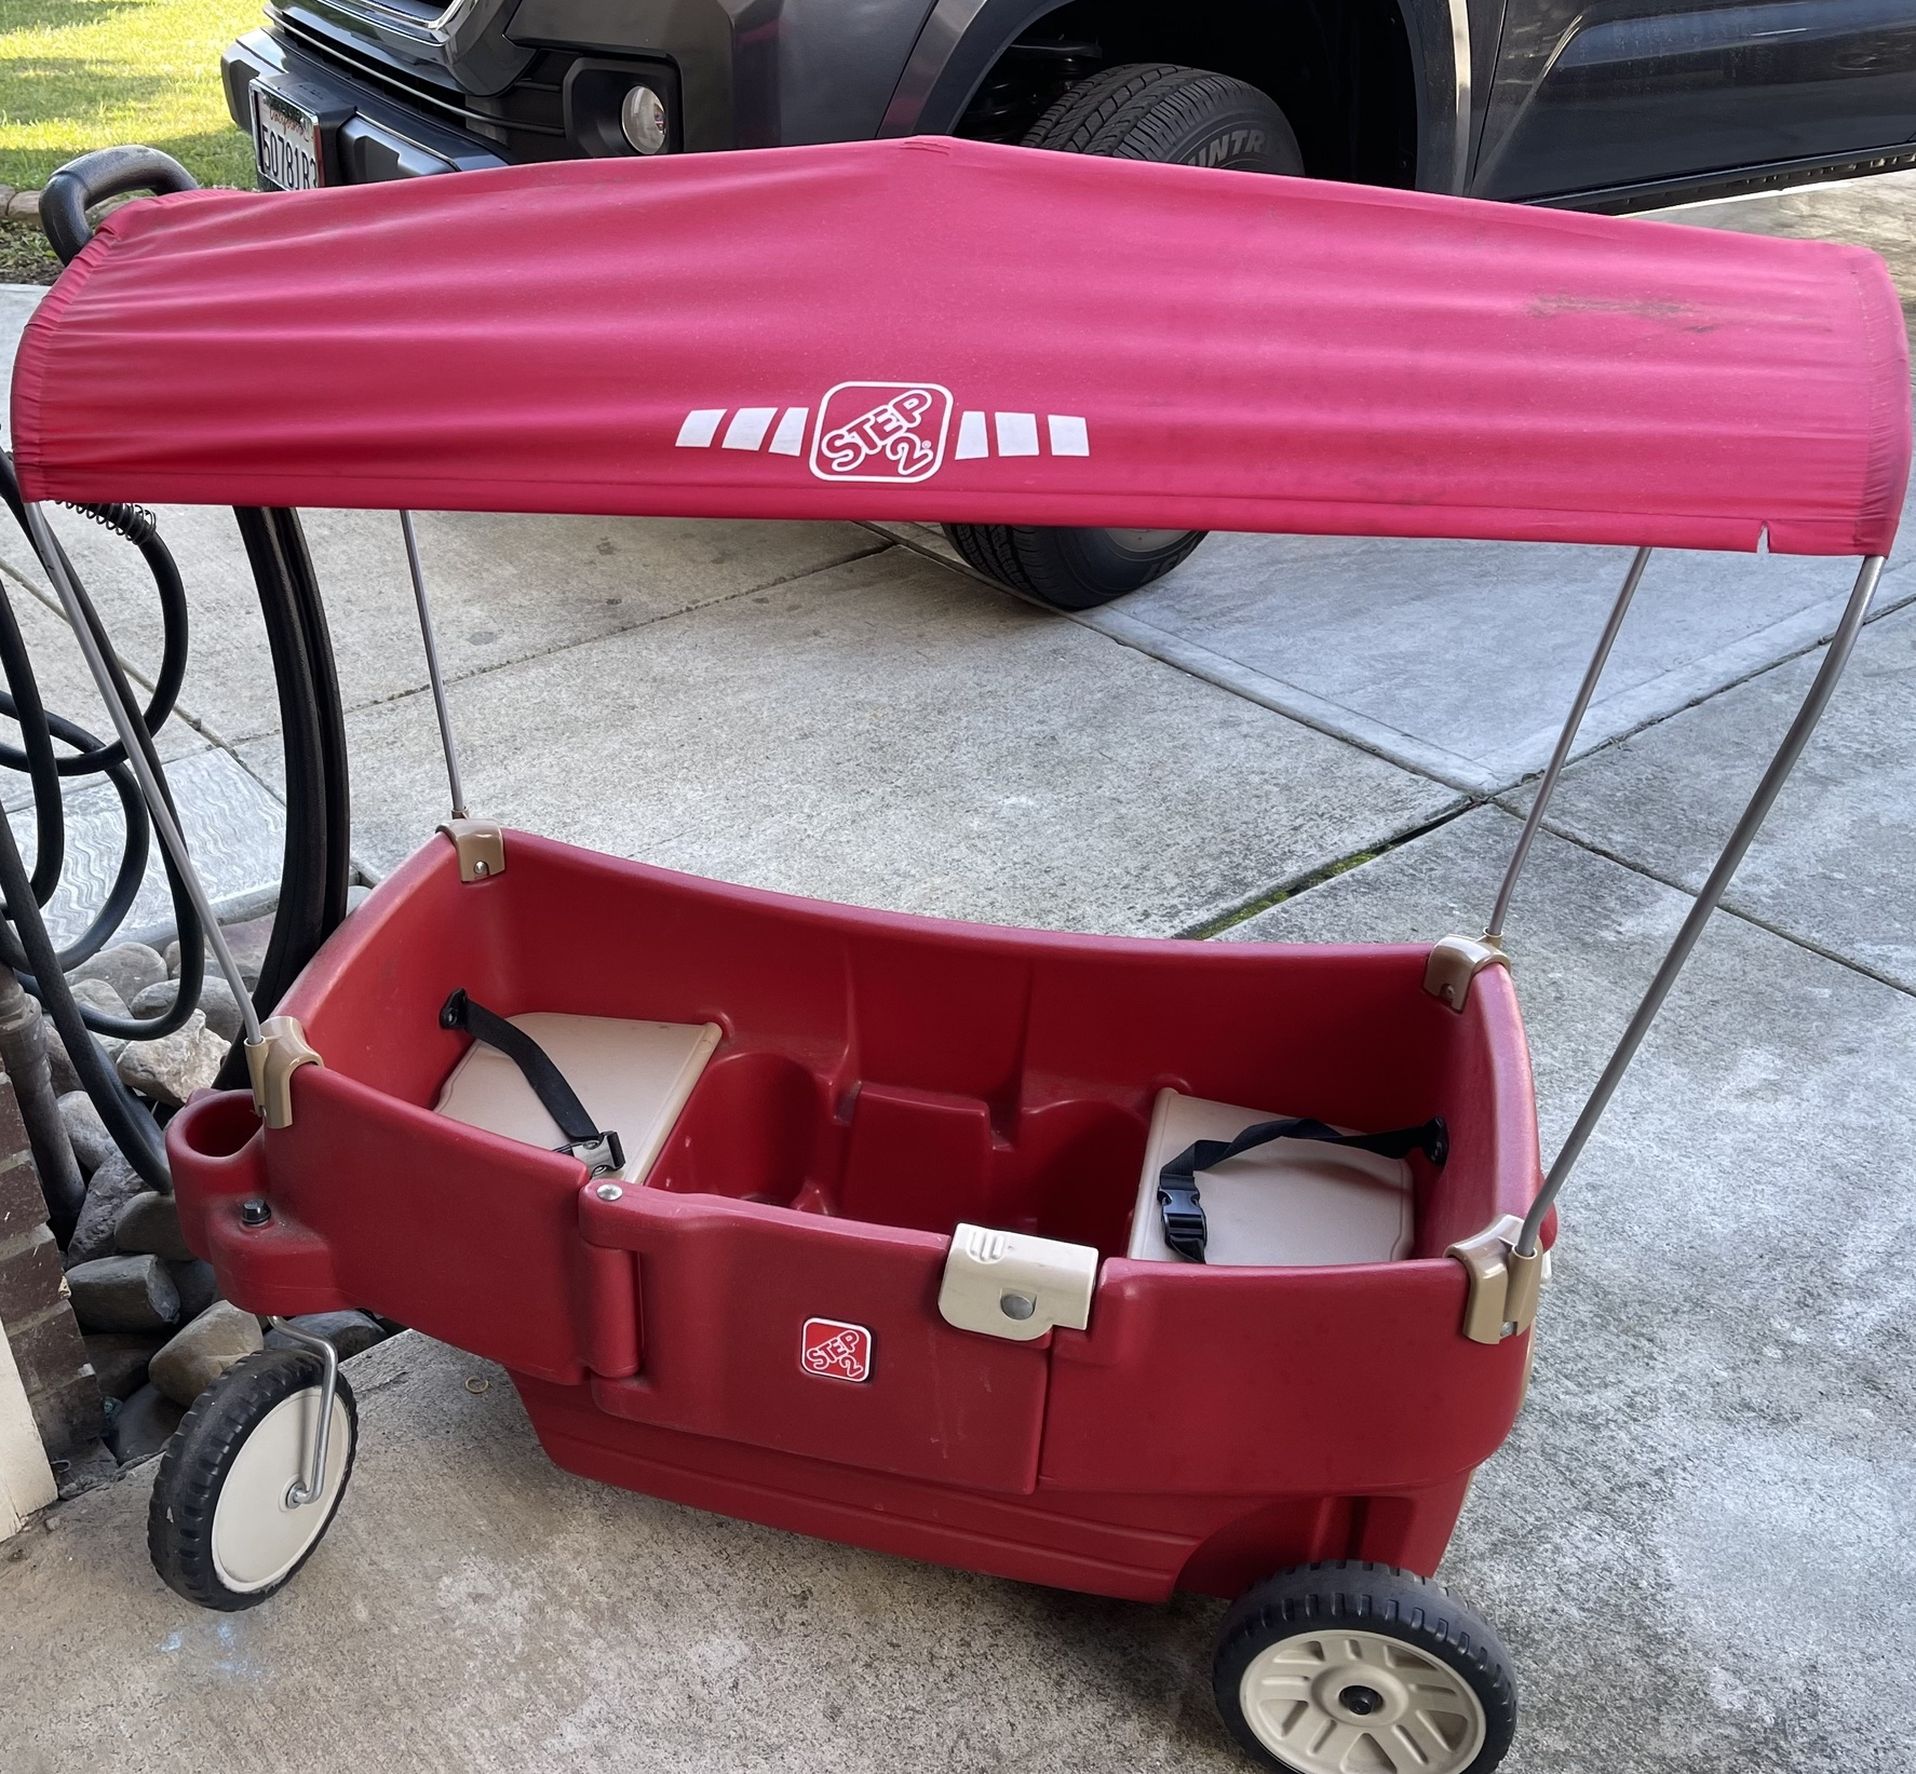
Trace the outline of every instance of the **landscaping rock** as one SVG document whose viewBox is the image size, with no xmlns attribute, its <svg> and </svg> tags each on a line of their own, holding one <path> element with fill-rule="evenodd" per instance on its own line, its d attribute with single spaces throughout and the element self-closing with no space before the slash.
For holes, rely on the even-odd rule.
<svg viewBox="0 0 1916 1774">
<path fill-rule="evenodd" d="M 168 1262 L 188 1263 L 194 1260 L 194 1254 L 185 1241 L 181 1227 L 177 1203 L 173 1196 L 147 1192 L 131 1197 L 122 1208 L 115 1224 L 115 1243 L 120 1252 L 153 1254 Z"/>
<path fill-rule="evenodd" d="M 246 921 L 222 926 L 222 933 L 249 987 L 256 986 L 270 942 L 276 915 L 271 911 Z"/>
<path fill-rule="evenodd" d="M 84 1331 L 134 1331 L 156 1329 L 176 1323 L 182 1315 L 180 1293 L 166 1265 L 152 1255 L 125 1255 L 99 1258 L 78 1264 L 66 1272 L 74 1315 Z"/>
<path fill-rule="evenodd" d="M 242 1026 L 241 1008 L 229 985 L 222 978 L 211 978 L 205 982 L 198 1005 L 205 1017 L 208 1028 L 228 1045 L 240 1037 Z"/>
<path fill-rule="evenodd" d="M 138 993 L 166 976 L 165 963 L 158 951 L 142 943 L 127 942 L 115 945 L 81 963 L 68 973 L 69 982 L 102 981 L 111 986 L 123 1003 L 130 1004 Z"/>
<path fill-rule="evenodd" d="M 55 1092 L 61 1096 L 83 1089 L 79 1075 L 60 1035 L 49 1016 L 43 1023 L 50 1072 Z"/>
<path fill-rule="evenodd" d="M 92 1101 L 83 1090 L 76 1089 L 60 1095 L 57 1105 L 76 1159 L 84 1172 L 90 1175 L 117 1153 L 117 1149 Z"/>
<path fill-rule="evenodd" d="M 71 996 L 83 1007 L 115 1016 L 126 1016 L 127 1002 L 110 982 L 99 978 L 79 978 L 70 980 Z"/>
<path fill-rule="evenodd" d="M 222 978 L 210 977 L 204 982 L 198 1007 L 204 1014 L 207 1026 L 228 1043 L 238 1038 L 241 1027 L 240 1007 L 230 988 Z M 177 981 L 165 980 L 141 992 L 131 1005 L 131 1012 L 138 1017 L 156 1018 L 171 1010 L 177 993 Z"/>
<path fill-rule="evenodd" d="M 249 990 L 257 987 L 264 958 L 271 936 L 274 915 L 269 913 L 240 923 L 222 926 L 222 932 Z M 167 977 L 178 978 L 181 947 L 176 939 L 168 944 L 163 957 Z M 220 977 L 218 968 L 209 948 L 205 970 L 209 979 Z"/>
<path fill-rule="evenodd" d="M 148 1186 L 117 1151 L 102 1162 L 93 1174 L 64 1257 L 69 1268 L 111 1255 L 115 1249 L 115 1232 L 120 1212 L 135 1195 L 147 1191 Z"/>
<path fill-rule="evenodd" d="M 147 1383 L 149 1362 L 163 1340 L 152 1333 L 91 1333 L 82 1339 L 102 1394 L 110 1399 L 123 1400 Z"/>
<path fill-rule="evenodd" d="M 177 1333 L 151 1358 L 150 1382 L 176 1403 L 187 1407 L 226 1370 L 264 1345 L 256 1317 L 224 1301 L 217 1301 Z"/>
<path fill-rule="evenodd" d="M 143 1019 L 155 1019 L 172 1009 L 177 993 L 177 981 L 169 977 L 145 988 L 131 1001 L 129 1007 L 132 1014 Z"/>
<path fill-rule="evenodd" d="M 342 1359 L 356 1355 L 384 1340 L 388 1333 L 374 1318 L 360 1311 L 349 1310 L 303 1315 L 289 1320 L 290 1324 L 309 1335 L 321 1337 L 331 1344 Z M 299 1344 L 278 1329 L 266 1331 L 264 1344 L 271 1348 L 299 1348 Z"/>
<path fill-rule="evenodd" d="M 150 1041 L 128 1042 L 116 1062 L 122 1080 L 132 1089 L 154 1101 L 169 1106 L 180 1106 L 196 1091 L 212 1085 L 230 1045 L 208 1028 L 204 1014 L 196 1010 L 187 1023 L 175 1033 Z"/>
<path fill-rule="evenodd" d="M 198 1316 L 219 1298 L 217 1279 L 211 1264 L 202 1260 L 169 1263 L 168 1268 L 180 1301 L 179 1321 L 183 1322 Z"/>
<path fill-rule="evenodd" d="M 107 1431 L 107 1445 L 122 1464 L 150 1457 L 160 1452 L 177 1428 L 184 1413 L 183 1408 L 148 1383 L 132 1393 L 112 1414 Z"/>
<path fill-rule="evenodd" d="M 128 1015 L 127 1005 L 110 983 L 100 979 L 84 979 L 72 985 L 72 996 L 81 1007 L 117 1017 Z M 111 1059 L 116 1059 L 126 1044 L 123 1037 L 97 1034 L 93 1038 Z"/>
</svg>

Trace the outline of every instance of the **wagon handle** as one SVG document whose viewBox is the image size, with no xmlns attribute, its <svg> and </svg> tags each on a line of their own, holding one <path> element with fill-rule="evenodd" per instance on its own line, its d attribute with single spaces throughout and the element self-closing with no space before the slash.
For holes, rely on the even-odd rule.
<svg viewBox="0 0 1916 1774">
<path fill-rule="evenodd" d="M 111 147 L 85 153 L 63 165 L 50 176 L 39 196 L 38 209 L 42 230 L 63 264 L 70 264 L 94 236 L 86 211 L 112 198 L 142 192 L 169 194 L 197 189 L 198 183 L 176 159 L 152 147 L 134 145 Z"/>
</svg>

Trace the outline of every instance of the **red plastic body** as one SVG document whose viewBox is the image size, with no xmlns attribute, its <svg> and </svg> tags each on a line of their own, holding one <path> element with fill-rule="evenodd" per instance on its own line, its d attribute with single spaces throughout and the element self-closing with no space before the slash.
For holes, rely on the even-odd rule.
<svg viewBox="0 0 1916 1774">
<path fill-rule="evenodd" d="M 1351 1555 L 1430 1573 L 1447 1545 L 1471 1473 L 1504 1439 L 1523 1394 L 1528 1336 L 1480 1346 L 1461 1335 L 1466 1273 L 1445 1248 L 1531 1201 L 1540 1181 L 1530 1075 L 1514 994 L 1502 969 L 1480 975 L 1459 1015 L 1422 990 L 1425 949 L 1135 941 L 976 927 L 797 900 L 694 879 L 512 833 L 502 875 L 465 885 L 443 838 L 418 853 L 333 937 L 283 1004 L 324 1059 L 293 1074 L 291 1126 L 262 1130 L 244 1093 L 200 1097 L 167 1132 L 183 1224 L 233 1300 L 261 1313 L 367 1306 L 510 1369 L 545 1448 L 564 1467 L 633 1489 L 789 1528 L 1010 1577 L 1145 1599 L 1185 1586 L 1226 1594 L 1281 1565 Z M 1448 1118 L 1449 1163 L 1417 1170 L 1418 1240 L 1407 1261 L 1329 1269 L 1215 1269 L 1122 1256 L 1153 1096 L 1162 1087 L 1368 1127 Z M 647 1183 L 600 1201 L 578 1163 L 440 1118 L 430 1106 L 465 1045 L 435 1014 L 455 986 L 496 1008 L 720 1023 L 725 1034 Z M 952 1226 L 960 1219 L 1097 1245 L 1103 1256 L 1088 1327 L 1018 1344 L 952 1328 L 935 1304 Z M 855 1385 L 800 1365 L 805 1322 L 823 1318 L 870 1330 L 870 1379 Z M 270 1224 L 242 1226 L 239 1200 L 269 1201 Z"/>
</svg>

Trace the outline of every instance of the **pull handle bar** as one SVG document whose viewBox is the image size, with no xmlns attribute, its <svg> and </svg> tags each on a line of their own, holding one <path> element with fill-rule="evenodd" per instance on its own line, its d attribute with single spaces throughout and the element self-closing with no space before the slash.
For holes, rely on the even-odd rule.
<svg viewBox="0 0 1916 1774">
<path fill-rule="evenodd" d="M 42 230 L 63 264 L 70 264 L 94 236 L 86 211 L 111 198 L 139 192 L 166 194 L 198 189 L 198 183 L 177 160 L 155 148 L 134 145 L 106 148 L 82 154 L 58 169 L 47 181 L 38 202 Z"/>
</svg>

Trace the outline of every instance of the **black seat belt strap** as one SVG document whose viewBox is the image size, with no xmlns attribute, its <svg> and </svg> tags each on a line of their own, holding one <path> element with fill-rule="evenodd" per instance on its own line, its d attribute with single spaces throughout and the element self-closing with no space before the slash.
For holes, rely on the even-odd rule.
<svg viewBox="0 0 1916 1774">
<path fill-rule="evenodd" d="M 1441 1167 L 1447 1156 L 1447 1130 L 1440 1116 L 1416 1127 L 1371 1134 L 1345 1134 L 1320 1121 L 1306 1118 L 1286 1118 L 1252 1124 L 1231 1140 L 1199 1140 L 1160 1168 L 1157 1195 L 1167 1245 L 1181 1256 L 1198 1263 L 1206 1261 L 1207 1225 L 1195 1180 L 1196 1175 L 1246 1151 L 1283 1139 L 1300 1139 L 1365 1151 L 1400 1160 L 1419 1150 L 1434 1165 Z"/>
<path fill-rule="evenodd" d="M 442 1028 L 463 1031 L 512 1060 L 565 1139 L 556 1149 L 579 1158 L 594 1177 L 621 1172 L 625 1161 L 618 1133 L 609 1130 L 602 1132 L 556 1065 L 535 1040 L 502 1017 L 471 1000 L 465 989 L 454 990 L 438 1016 Z"/>
</svg>

